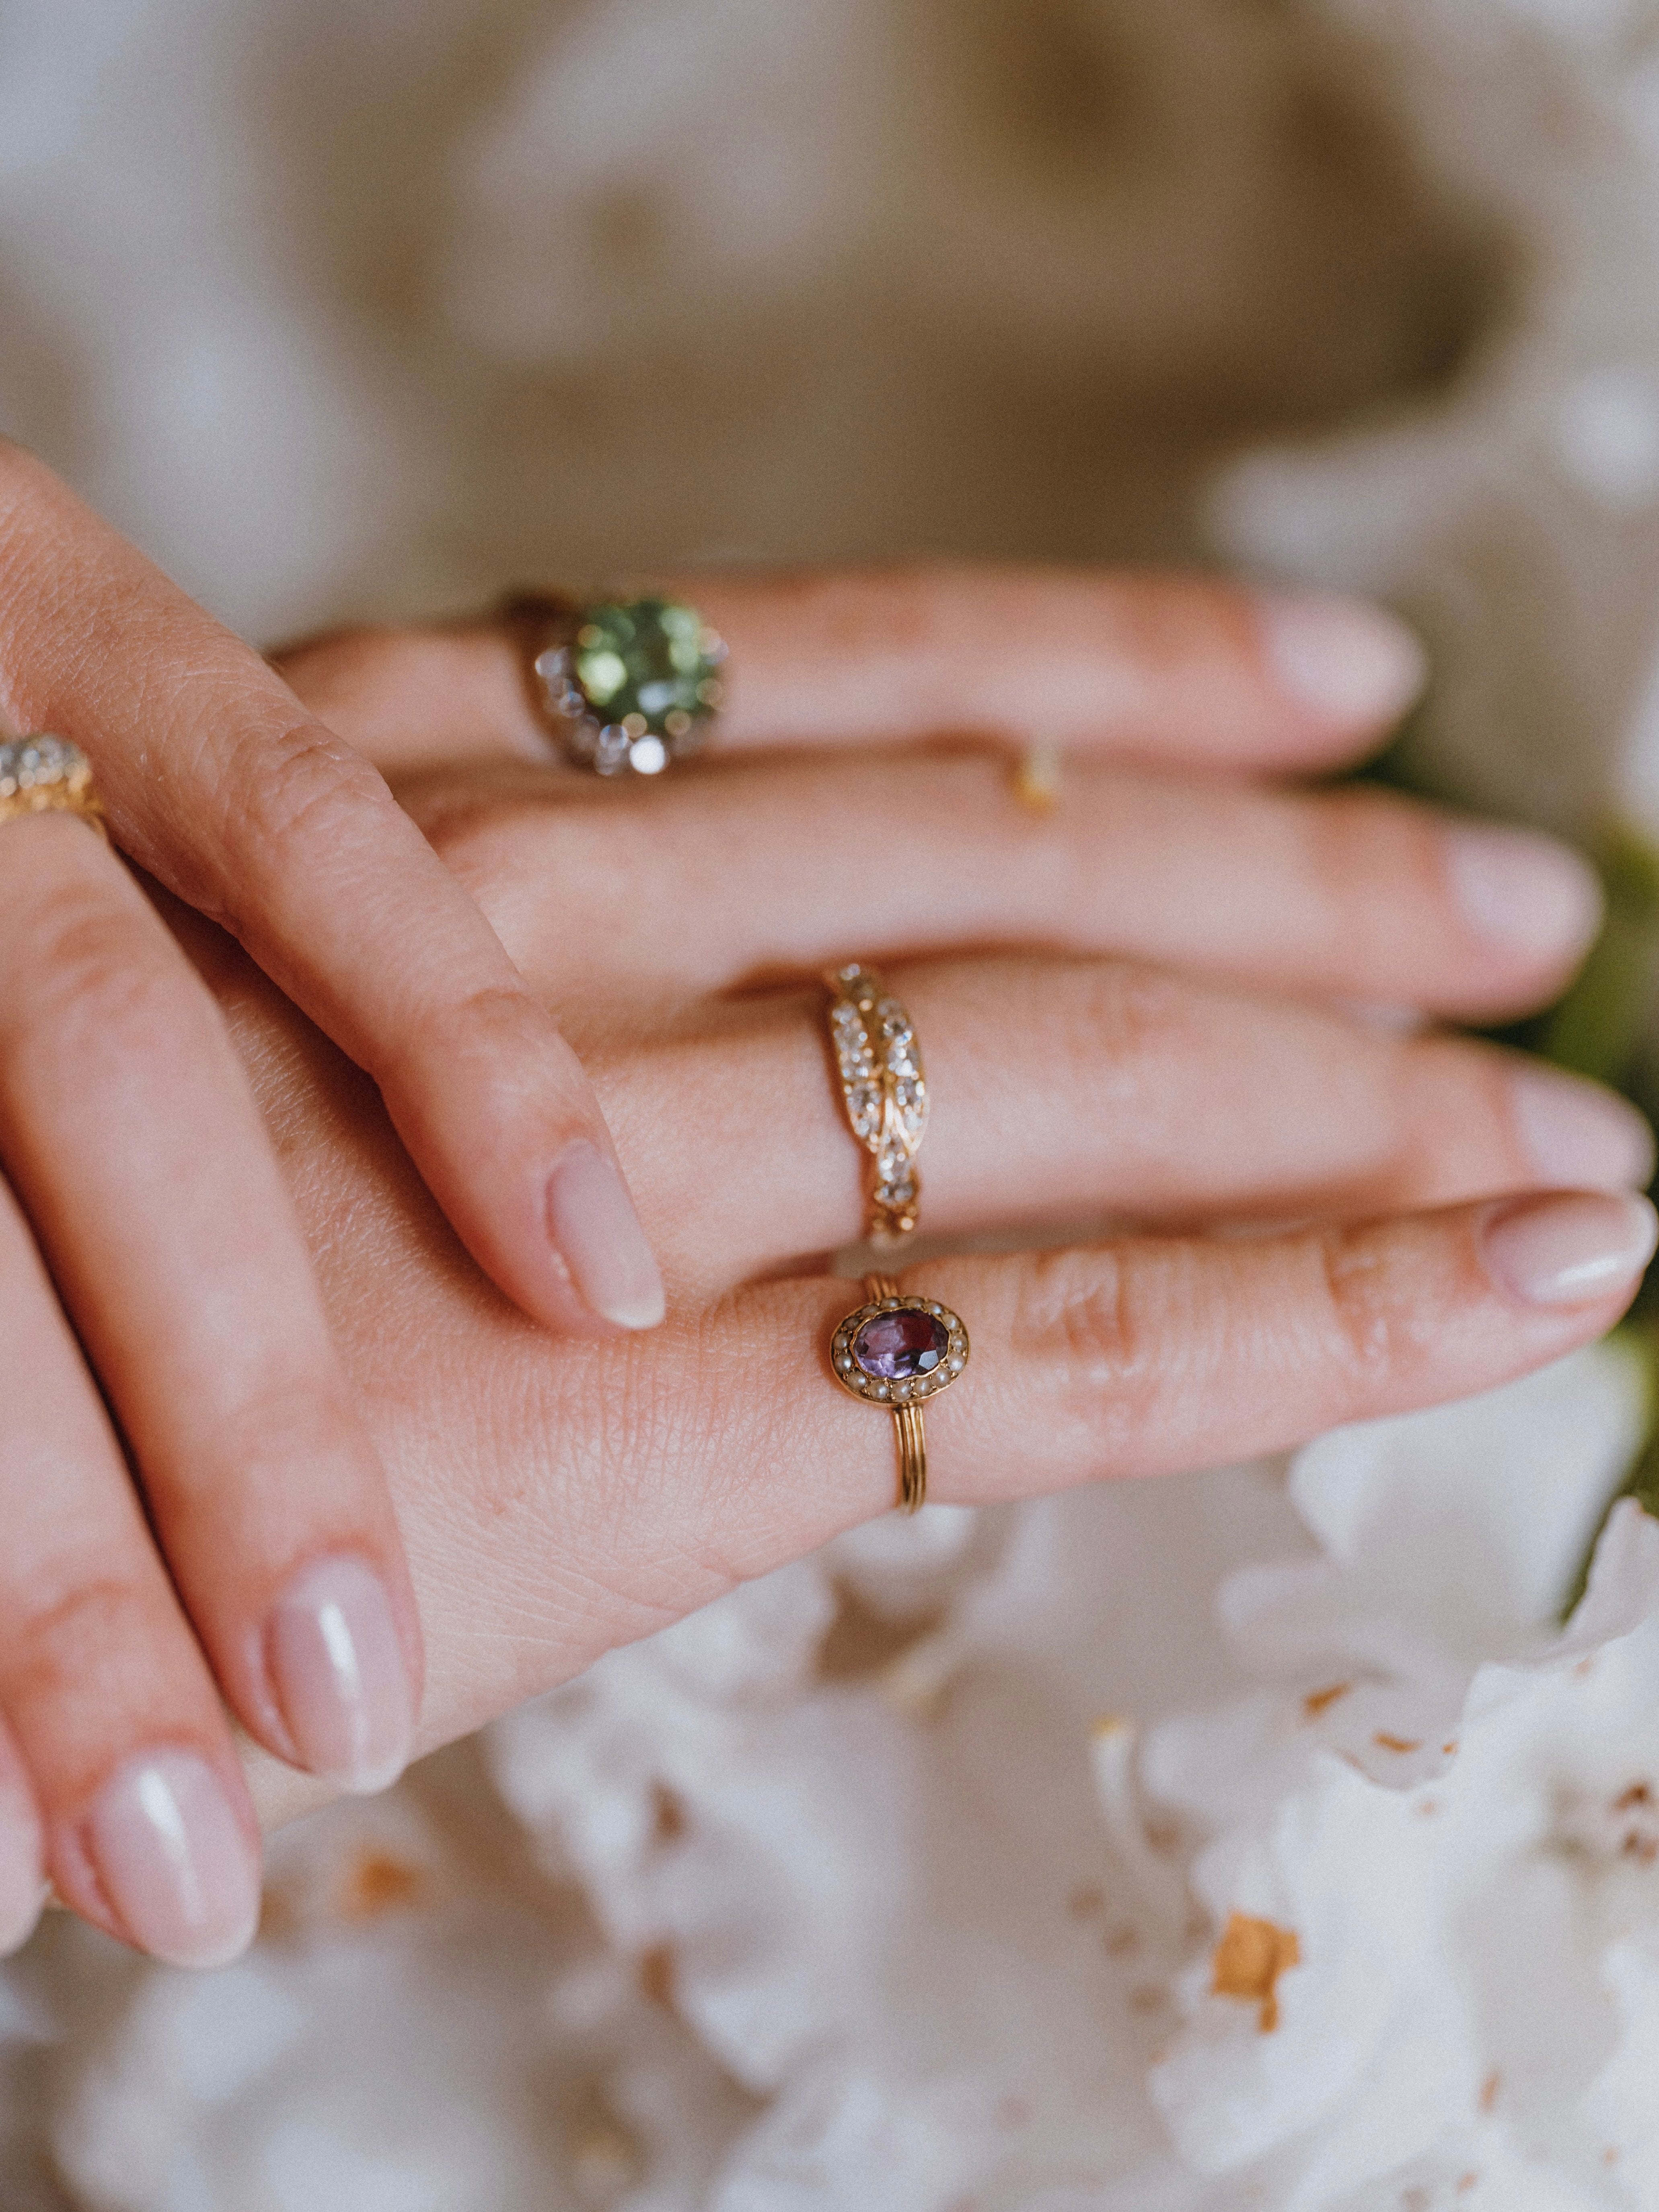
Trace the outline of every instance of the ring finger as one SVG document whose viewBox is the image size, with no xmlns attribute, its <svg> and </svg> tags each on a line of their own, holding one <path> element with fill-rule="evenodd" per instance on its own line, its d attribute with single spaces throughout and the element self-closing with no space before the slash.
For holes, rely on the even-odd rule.
<svg viewBox="0 0 1659 2212">
<path fill-rule="evenodd" d="M 1544 1185 L 1634 1188 L 1652 1171 L 1653 1142 L 1642 1117 L 1613 1094 L 1531 1060 L 1462 1040 L 1400 1038 L 1304 1003 L 1246 996 L 1129 963 L 1001 959 L 922 963 L 887 977 L 914 1019 L 930 1080 L 933 1115 L 919 1161 L 927 1230 L 971 1233 L 1100 1215 L 1160 1224 L 1254 1218 L 1347 1217 Z M 708 1292 L 853 1241 L 861 1231 L 863 1156 L 843 1121 L 828 1060 L 821 994 L 729 1002 L 647 1043 L 611 1049 L 596 1038 L 587 1056 L 603 1100 L 637 1173 L 646 1217 L 685 1280 Z M 675 1100 L 672 1134 L 665 1142 L 659 1102 Z"/>
</svg>

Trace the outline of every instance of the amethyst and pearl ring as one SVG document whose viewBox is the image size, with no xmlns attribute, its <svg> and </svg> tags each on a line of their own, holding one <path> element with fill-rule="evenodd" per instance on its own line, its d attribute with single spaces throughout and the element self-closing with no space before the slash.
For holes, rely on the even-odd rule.
<svg viewBox="0 0 1659 2212">
<path fill-rule="evenodd" d="M 890 1405 L 927 1397 L 950 1385 L 965 1369 L 969 1350 L 966 1330 L 957 1316 L 937 1302 L 892 1295 L 877 1300 L 847 1317 L 837 1330 L 831 1352 L 837 1377 L 848 1390 L 871 1402 Z"/>
<path fill-rule="evenodd" d="M 950 1386 L 965 1370 L 970 1352 L 967 1330 L 957 1315 L 937 1301 L 902 1295 L 889 1278 L 875 1275 L 866 1279 L 866 1303 L 840 1322 L 831 1343 L 831 1362 L 836 1378 L 849 1393 L 893 1414 L 899 1458 L 899 1503 L 908 1511 L 915 1511 L 925 1499 L 927 1464 L 922 1411 L 926 1401 Z"/>
</svg>

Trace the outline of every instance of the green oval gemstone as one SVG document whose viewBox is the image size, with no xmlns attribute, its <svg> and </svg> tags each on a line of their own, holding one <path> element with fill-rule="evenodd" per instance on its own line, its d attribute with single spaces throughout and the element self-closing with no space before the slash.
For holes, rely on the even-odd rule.
<svg viewBox="0 0 1659 2212">
<path fill-rule="evenodd" d="M 684 738 L 686 723 L 706 720 L 714 711 L 720 657 L 696 608 L 663 599 L 646 599 L 628 603 L 599 605 L 585 609 L 572 652 L 571 666 L 576 683 L 592 708 L 609 724 L 624 723 L 631 714 L 640 717 L 645 731 L 659 737 Z"/>
</svg>

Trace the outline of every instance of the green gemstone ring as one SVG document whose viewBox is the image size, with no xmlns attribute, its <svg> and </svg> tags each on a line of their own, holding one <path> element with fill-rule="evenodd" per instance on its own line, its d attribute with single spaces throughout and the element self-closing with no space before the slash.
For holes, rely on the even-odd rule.
<svg viewBox="0 0 1659 2212">
<path fill-rule="evenodd" d="M 653 776 L 703 742 L 721 699 L 720 668 L 727 654 L 725 644 L 692 605 L 656 597 L 584 604 L 544 595 L 520 595 L 505 610 L 529 639 L 533 694 L 567 761 L 606 776 L 629 771 Z"/>
</svg>

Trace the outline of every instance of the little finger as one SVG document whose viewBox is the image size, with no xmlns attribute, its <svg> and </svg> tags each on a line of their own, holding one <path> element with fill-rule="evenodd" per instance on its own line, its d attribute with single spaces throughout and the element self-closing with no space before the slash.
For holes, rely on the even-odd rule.
<svg viewBox="0 0 1659 2212">
<path fill-rule="evenodd" d="M 1285 1449 L 1341 1424 L 1417 1408 L 1491 1389 L 1604 1334 L 1629 1304 L 1659 1234 L 1652 1206 L 1639 1195 L 1553 1193 L 1249 1240 L 1148 1239 L 1011 1258 L 940 1260 L 905 1272 L 901 1290 L 941 1302 L 963 1318 L 972 1342 L 967 1370 L 926 1406 L 929 1495 L 940 1501 L 979 1504 L 1049 1492 L 1085 1482 L 1183 1472 Z M 739 1294 L 732 1316 L 734 1357 L 769 1343 L 780 1394 L 756 1428 L 747 1511 L 720 1498 L 726 1524 L 785 1556 L 772 1516 L 793 1516 L 788 1553 L 891 1504 L 895 1479 L 891 1417 L 842 1393 L 828 1372 L 827 1347 L 837 1321 L 862 1301 L 854 1283 L 757 1286 Z M 811 1468 L 817 1482 L 776 1484 L 777 1468 Z"/>
</svg>

